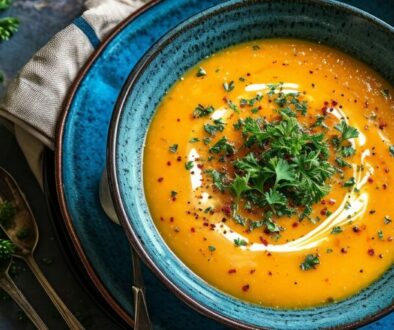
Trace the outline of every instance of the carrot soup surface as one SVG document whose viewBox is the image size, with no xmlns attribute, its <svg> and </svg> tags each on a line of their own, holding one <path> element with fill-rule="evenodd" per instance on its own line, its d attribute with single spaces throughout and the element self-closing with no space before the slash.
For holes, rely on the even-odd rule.
<svg viewBox="0 0 394 330">
<path fill-rule="evenodd" d="M 240 44 L 213 54 L 188 71 L 167 93 L 158 107 L 148 132 L 144 154 L 144 183 L 147 201 L 154 221 L 164 240 L 175 254 L 192 270 L 211 285 L 240 299 L 267 306 L 286 308 L 302 308 L 338 301 L 356 293 L 376 280 L 392 266 L 394 258 L 394 204 L 393 200 L 394 182 L 394 107 L 392 86 L 366 65 L 335 49 L 307 41 L 287 39 L 269 39 Z"/>
</svg>

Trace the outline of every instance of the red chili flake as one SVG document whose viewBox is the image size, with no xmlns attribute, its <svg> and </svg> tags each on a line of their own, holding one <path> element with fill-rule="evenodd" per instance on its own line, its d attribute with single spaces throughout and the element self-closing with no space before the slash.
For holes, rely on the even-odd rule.
<svg viewBox="0 0 394 330">
<path fill-rule="evenodd" d="M 159 218 L 161 219 L 159 220 L 164 221 L 164 218 L 162 217 Z"/>
<path fill-rule="evenodd" d="M 336 202 L 336 200 L 334 199 L 329 199 L 328 202 L 329 205 L 334 205 Z"/>
<path fill-rule="evenodd" d="M 331 102 L 331 106 L 335 107 L 338 103 L 337 101 L 333 100 Z"/>
<path fill-rule="evenodd" d="M 227 220 L 227 219 L 223 217 L 222 220 L 222 222 L 226 222 Z"/>
<path fill-rule="evenodd" d="M 375 252 L 374 249 L 368 249 L 367 253 L 368 251 L 368 255 L 373 256 L 374 256 Z"/>
<path fill-rule="evenodd" d="M 298 227 L 298 222 L 294 222 L 292 225 L 293 229 L 294 228 Z"/>
<path fill-rule="evenodd" d="M 321 200 L 321 204 L 324 205 L 326 205 L 326 200 L 322 199 L 324 200 Z"/>
<path fill-rule="evenodd" d="M 270 270 L 268 273 L 269 276 L 272 276 L 272 272 Z"/>
<path fill-rule="evenodd" d="M 228 272 L 228 274 L 232 274 L 236 273 L 236 269 L 229 269 Z"/>
<path fill-rule="evenodd" d="M 384 172 L 387 173 L 389 173 L 390 172 L 389 168 L 385 167 L 387 168 L 384 168 Z"/>
<path fill-rule="evenodd" d="M 214 230 L 216 226 L 215 224 L 210 224 L 210 230 Z"/>
<path fill-rule="evenodd" d="M 199 169 L 203 169 L 203 164 L 197 164 L 197 166 Z"/>
<path fill-rule="evenodd" d="M 329 104 L 328 100 L 327 102 L 326 100 L 324 103 L 325 106 L 328 106 Z"/>
<path fill-rule="evenodd" d="M 225 206 L 223 206 L 221 210 L 222 210 L 222 212 L 229 216 L 230 214 L 231 216 L 231 207 L 227 205 Z"/>
<path fill-rule="evenodd" d="M 394 238 L 392 236 L 388 236 L 390 237 L 387 237 L 387 241 L 391 242 L 391 240 L 392 242 Z"/>
<path fill-rule="evenodd" d="M 248 291 L 250 287 L 249 284 L 247 284 L 243 286 L 242 289 L 244 292 Z"/>
<path fill-rule="evenodd" d="M 192 234 L 193 233 L 195 233 L 195 228 L 193 226 L 191 229 Z"/>
<path fill-rule="evenodd" d="M 159 182 L 159 183 L 163 181 L 165 179 L 163 177 L 159 177 L 157 181 Z"/>
<path fill-rule="evenodd" d="M 269 251 L 267 254 L 267 256 L 271 256 L 272 255 Z"/>
<path fill-rule="evenodd" d="M 328 210 L 326 206 L 325 208 L 321 209 L 320 214 L 322 215 L 326 215 Z"/>
<path fill-rule="evenodd" d="M 308 73 L 313 74 L 313 71 L 311 70 L 308 71 L 310 72 Z"/>
<path fill-rule="evenodd" d="M 385 182 L 382 186 L 383 189 L 386 190 L 388 186 Z"/>
<path fill-rule="evenodd" d="M 209 223 L 205 222 L 204 221 L 203 226 L 204 226 L 208 227 L 209 225 Z"/>
<path fill-rule="evenodd" d="M 171 166 L 171 161 L 167 161 L 167 166 Z"/>
<path fill-rule="evenodd" d="M 322 107 L 322 109 L 321 110 L 323 115 L 327 115 L 328 110 L 327 107 Z"/>
<path fill-rule="evenodd" d="M 341 250 L 341 253 L 346 254 L 347 252 L 347 248 L 341 248 L 340 252 Z"/>
<path fill-rule="evenodd" d="M 174 217 L 170 217 L 170 222 L 174 222 Z"/>
<path fill-rule="evenodd" d="M 380 122 L 378 127 L 379 127 L 380 130 L 383 130 L 386 126 L 387 128 L 387 123 L 381 122 Z"/>
<path fill-rule="evenodd" d="M 250 271 L 250 275 L 251 274 L 255 273 L 256 269 L 251 269 Z"/>
<path fill-rule="evenodd" d="M 250 76 L 251 74 L 249 72 L 245 75 Z"/>
<path fill-rule="evenodd" d="M 378 257 L 381 259 L 383 259 L 383 254 L 379 254 Z"/>
<path fill-rule="evenodd" d="M 177 160 L 179 163 L 182 159 L 182 157 L 180 156 L 179 157 L 178 155 Z"/>
<path fill-rule="evenodd" d="M 264 237 L 260 236 L 259 238 L 262 244 L 266 246 L 268 245 L 268 242 Z"/>
<path fill-rule="evenodd" d="M 357 233 L 361 231 L 360 227 L 356 226 L 353 226 L 352 231 L 353 229 L 353 232 Z"/>
<path fill-rule="evenodd" d="M 226 103 L 228 102 L 228 100 L 226 96 L 224 96 L 222 100 Z"/>
<path fill-rule="evenodd" d="M 373 183 L 374 181 L 375 180 L 371 177 L 368 177 L 368 181 L 369 183 Z"/>
<path fill-rule="evenodd" d="M 177 122 L 180 122 L 182 120 L 179 118 L 177 118 Z"/>
</svg>

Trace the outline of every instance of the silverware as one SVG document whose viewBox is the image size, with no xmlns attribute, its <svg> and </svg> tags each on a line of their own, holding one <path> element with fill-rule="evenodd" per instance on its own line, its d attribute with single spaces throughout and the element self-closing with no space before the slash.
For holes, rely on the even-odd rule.
<svg viewBox="0 0 394 330">
<path fill-rule="evenodd" d="M 133 248 L 131 246 L 130 250 L 131 250 L 133 273 L 133 279 L 134 283 L 132 287 L 133 296 L 134 300 L 134 315 L 135 319 L 134 330 L 148 330 L 152 329 L 148 311 L 147 306 L 145 295 L 145 291 L 141 269 L 140 265 L 140 261 L 139 257 Z"/>
<path fill-rule="evenodd" d="M 144 286 L 140 263 L 140 258 L 133 248 L 131 247 L 131 251 L 133 274 L 133 283 L 132 288 L 134 304 L 134 330 L 150 330 L 152 327 L 148 312 Z M 102 175 L 99 188 L 99 198 L 102 208 L 110 220 L 117 224 L 120 224 L 119 219 L 117 218 L 110 193 L 106 168 Z"/>
<path fill-rule="evenodd" d="M 37 329 L 42 330 L 48 330 L 48 328 L 34 309 L 27 300 L 23 294 L 18 288 L 9 275 L 9 269 L 11 264 L 12 258 L 5 260 L 0 260 L 0 286 L 17 304 L 21 308 Z"/>
<path fill-rule="evenodd" d="M 0 224 L 1 227 L 8 237 L 15 245 L 18 248 L 14 256 L 23 259 L 27 264 L 55 306 L 71 330 L 85 329 L 70 311 L 49 283 L 45 276 L 40 269 L 34 258 L 33 254 L 39 239 L 39 234 L 36 222 L 32 212 L 21 190 L 11 175 L 0 166 L 0 202 L 10 202 L 15 209 L 15 214 L 13 222 L 8 226 Z"/>
</svg>

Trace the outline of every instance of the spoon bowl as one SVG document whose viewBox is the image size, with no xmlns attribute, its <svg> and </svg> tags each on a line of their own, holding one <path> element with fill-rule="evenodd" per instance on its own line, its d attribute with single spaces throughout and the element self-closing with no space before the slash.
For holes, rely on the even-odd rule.
<svg viewBox="0 0 394 330">
<path fill-rule="evenodd" d="M 38 227 L 31 209 L 22 191 L 14 179 L 7 171 L 0 167 L 0 202 L 7 204 L 7 218 L 0 223 L 0 226 L 8 237 L 16 246 L 14 256 L 23 259 L 27 264 L 40 283 L 52 302 L 59 312 L 71 330 L 85 329 L 67 307 L 50 284 L 40 269 L 34 258 L 33 254 L 38 242 L 39 236 Z"/>
</svg>

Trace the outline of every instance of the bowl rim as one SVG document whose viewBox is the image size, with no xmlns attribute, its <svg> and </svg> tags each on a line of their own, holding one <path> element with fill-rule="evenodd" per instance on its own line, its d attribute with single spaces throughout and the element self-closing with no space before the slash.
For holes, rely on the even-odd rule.
<svg viewBox="0 0 394 330">
<path fill-rule="evenodd" d="M 118 130 L 122 114 L 127 102 L 128 97 L 132 90 L 134 85 L 138 80 L 146 68 L 160 52 L 164 48 L 173 40 L 184 31 L 196 25 L 226 8 L 228 9 L 245 6 L 249 3 L 255 3 L 256 0 L 226 0 L 225 2 L 215 5 L 196 14 L 181 22 L 170 30 L 149 48 L 142 57 L 132 69 L 118 97 L 112 116 L 108 135 L 107 148 L 106 167 L 109 187 L 116 213 L 129 241 L 145 264 L 160 280 L 174 294 L 190 307 L 202 314 L 231 327 L 239 329 L 268 329 L 268 328 L 252 326 L 252 325 L 236 319 L 228 317 L 206 307 L 185 292 L 163 273 L 143 247 L 128 218 L 122 198 L 118 181 L 116 155 L 118 135 Z M 336 7 L 343 11 L 364 19 L 378 28 L 394 35 L 394 27 L 382 20 L 360 9 L 344 3 L 334 0 L 292 0 L 300 3 L 308 4 L 312 3 L 324 6 Z M 394 311 L 394 300 L 390 305 L 373 314 L 366 316 L 365 318 L 342 325 L 338 325 L 328 329 L 354 329 L 372 322 Z M 272 0 L 258 0 L 256 2 L 267 3 L 272 2 Z M 166 247 L 172 252 L 168 246 Z"/>
</svg>

